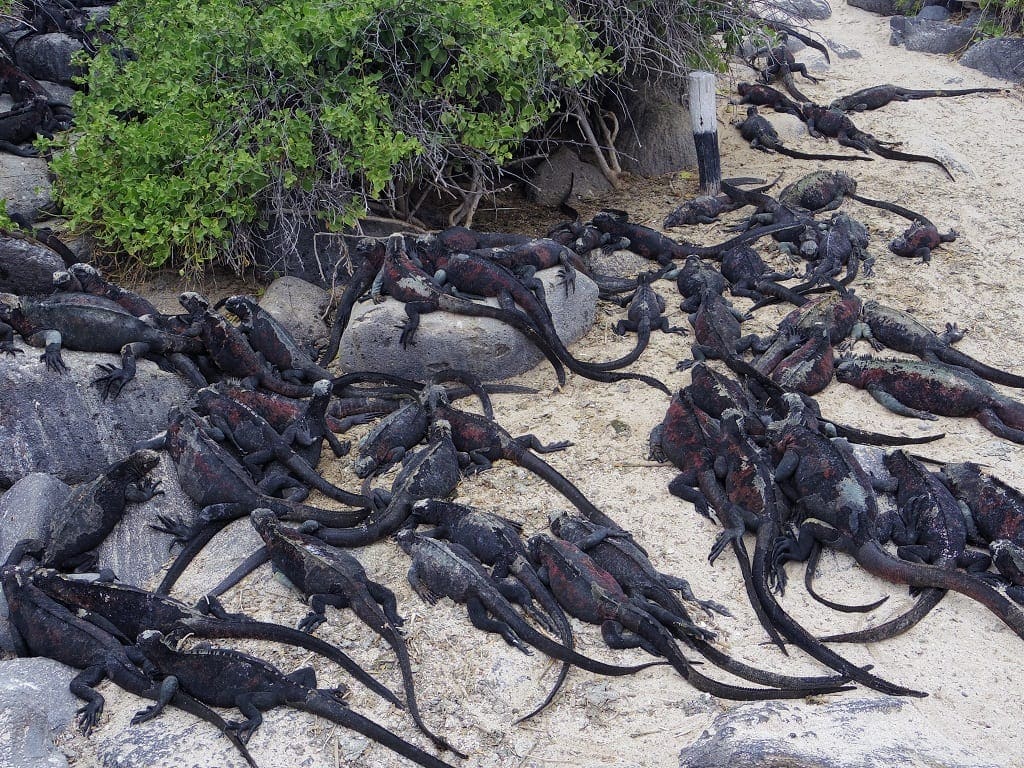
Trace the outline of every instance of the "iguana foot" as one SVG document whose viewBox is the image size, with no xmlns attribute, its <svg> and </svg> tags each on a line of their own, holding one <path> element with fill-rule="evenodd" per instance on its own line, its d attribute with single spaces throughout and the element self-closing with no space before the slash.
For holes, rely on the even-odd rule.
<svg viewBox="0 0 1024 768">
<path fill-rule="evenodd" d="M 162 480 L 154 480 L 151 478 L 144 478 L 130 485 L 126 490 L 125 495 L 127 500 L 133 503 L 142 503 L 148 501 L 157 495 L 164 495 L 164 491 L 158 488 Z"/>
<path fill-rule="evenodd" d="M 103 400 L 112 399 L 116 399 L 125 385 L 134 378 L 133 374 L 126 373 L 122 368 L 110 363 L 97 364 L 97 368 L 105 372 L 105 375 L 98 377 L 91 382 L 95 386 L 101 391 L 101 396 Z"/>
<path fill-rule="evenodd" d="M 195 527 L 187 524 L 184 521 L 164 515 L 157 515 L 159 525 L 150 524 L 150 527 L 156 531 L 169 534 L 174 537 L 174 543 L 187 544 L 194 536 L 196 532 Z"/>
<path fill-rule="evenodd" d="M 17 354 L 23 354 L 23 350 L 13 345 L 15 344 L 8 342 L 0 342 L 0 353 L 14 356 Z"/>
<path fill-rule="evenodd" d="M 326 618 L 324 614 L 314 612 L 310 612 L 307 616 L 300 620 L 297 626 L 299 630 L 307 633 L 311 633 L 322 624 L 326 623 Z"/>
<path fill-rule="evenodd" d="M 79 727 L 84 735 L 89 735 L 98 722 L 103 712 L 104 704 L 102 700 L 90 702 L 77 710 Z"/>
<path fill-rule="evenodd" d="M 62 358 L 60 347 L 52 348 L 48 345 L 46 349 L 39 359 L 45 363 L 47 368 L 59 374 L 65 373 L 69 370 Z"/>
</svg>

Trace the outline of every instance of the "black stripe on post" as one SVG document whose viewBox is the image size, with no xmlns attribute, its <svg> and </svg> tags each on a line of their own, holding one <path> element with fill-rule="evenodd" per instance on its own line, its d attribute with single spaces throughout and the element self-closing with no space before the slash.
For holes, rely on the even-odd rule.
<svg viewBox="0 0 1024 768">
<path fill-rule="evenodd" d="M 721 165 L 717 133 L 717 121 L 715 95 L 715 75 L 705 71 L 694 71 L 689 74 L 689 106 L 697 158 L 701 195 L 714 195 L 720 193 Z"/>
</svg>

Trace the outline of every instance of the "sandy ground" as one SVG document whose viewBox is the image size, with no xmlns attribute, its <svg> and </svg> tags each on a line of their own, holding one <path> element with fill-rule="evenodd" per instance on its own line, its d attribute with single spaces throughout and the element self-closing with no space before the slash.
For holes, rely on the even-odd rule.
<svg viewBox="0 0 1024 768">
<path fill-rule="evenodd" d="M 858 126 L 884 139 L 902 140 L 906 151 L 938 156 L 953 168 L 955 183 L 932 166 L 885 161 L 830 166 L 753 152 L 728 123 L 743 109 L 726 105 L 736 81 L 724 76 L 719 82 L 723 175 L 784 176 L 784 184 L 818 167 L 842 167 L 860 181 L 860 193 L 901 203 L 960 233 L 960 239 L 937 250 L 930 266 L 896 258 L 884 246 L 907 222 L 851 202 L 846 209 L 869 225 L 876 262 L 874 278 L 858 277 L 857 292 L 912 311 L 934 328 L 954 320 L 969 331 L 959 348 L 998 367 L 1021 371 L 1024 266 L 1017 243 L 1024 211 L 1024 187 L 1019 180 L 1024 114 L 1020 93 L 891 104 L 883 110 L 853 116 Z M 390 542 L 360 552 L 370 574 L 396 591 L 406 623 L 425 720 L 469 752 L 468 766 L 640 766 L 662 768 L 678 765 L 678 751 L 698 738 L 720 711 L 737 705 L 703 696 L 667 668 L 653 668 L 630 678 L 602 678 L 574 670 L 557 701 L 543 715 L 517 727 L 510 723 L 542 699 L 556 667 L 538 653 L 529 658 L 471 627 L 462 608 L 445 601 L 428 608 L 406 586 L 406 557 Z M 823 668 L 797 651 L 788 658 L 769 647 L 746 602 L 739 573 L 727 555 L 710 568 L 705 560 L 717 530 L 665 489 L 675 470 L 646 461 L 647 434 L 663 417 L 669 398 L 641 384 L 600 385 L 574 376 L 563 390 L 553 393 L 550 369 L 540 368 L 515 380 L 545 392 L 539 397 L 496 397 L 496 417 L 513 433 L 535 432 L 543 441 L 572 440 L 573 448 L 547 458 L 600 507 L 636 534 L 661 570 L 687 577 L 698 595 L 725 603 L 735 617 L 706 619 L 724 650 L 755 665 L 792 673 L 821 673 Z M 1024 695 L 1019 663 L 1022 642 L 985 609 L 953 594 L 913 631 L 880 645 L 844 647 L 843 654 L 888 679 L 929 692 L 928 698 L 907 700 L 899 716 L 927 730 L 951 734 L 967 751 L 1003 767 L 1024 765 L 1018 703 Z M 861 53 L 861 58 L 834 58 L 830 68 L 812 49 L 798 54 L 824 82 L 799 84 L 819 104 L 867 85 L 891 82 L 915 88 L 1004 85 L 944 58 L 888 47 L 889 21 L 837 3 L 831 20 L 813 24 L 824 37 Z M 978 459 L 1010 483 L 1024 488 L 1024 448 L 996 438 L 970 419 L 946 419 L 928 423 L 892 416 L 861 391 L 835 383 L 819 398 L 827 415 L 850 424 L 913 435 L 939 428 L 949 437 L 918 452 L 947 460 Z M 405 761 L 325 723 L 272 713 L 250 745 L 262 764 L 398 766 Z M 884 620 L 911 604 L 906 591 L 868 577 L 843 556 L 824 555 L 818 588 L 833 599 L 855 602 L 893 595 L 874 618 L 830 612 L 807 598 L 795 567 L 783 603 L 807 628 L 822 633 Z M 501 466 L 461 484 L 457 499 L 520 520 L 529 534 L 544 528 L 550 511 L 569 508 L 562 498 L 520 468 Z M 399 680 L 390 650 L 346 612 L 329 611 L 329 624 L 318 633 L 342 646 L 397 690 Z M 294 624 L 306 610 L 264 569 L 228 597 L 227 607 Z M 656 226 L 694 184 L 666 177 L 619 201 L 636 219 Z M 95 744 L 125 728 L 136 704 L 107 686 L 112 705 L 92 744 L 76 736 L 63 745 L 78 766 L 95 763 Z M 685 338 L 658 335 L 635 369 L 658 376 L 672 386 L 685 385 L 688 375 L 674 371 L 676 361 L 689 355 Z M 620 310 L 602 306 L 594 329 L 573 349 L 583 359 L 611 359 L 634 344 L 610 334 Z M 409 720 L 355 688 L 351 705 L 422 745 Z M 576 625 L 579 648 L 596 657 L 628 663 L 645 659 L 641 652 L 608 652 L 595 628 Z M 769 115 L 789 145 L 807 151 L 836 151 L 798 132 L 795 118 Z M 288 670 L 310 661 L 302 655 L 267 647 L 259 650 Z M 680 232 L 687 239 L 723 240 L 718 226 Z M 661 284 L 675 324 L 685 324 L 670 284 Z M 193 574 L 180 581 L 179 597 L 200 592 L 204 583 Z M 765 310 L 752 323 L 753 330 L 768 330 L 782 313 Z M 208 764 L 241 764 L 220 742 Z M 337 681 L 336 672 L 314 660 L 324 685 Z M 224 574 L 232 564 L 207 556 L 207 567 Z M 331 471 L 337 479 L 351 477 L 344 459 Z M 308 735 L 315 746 L 301 754 L 296 744 Z M 844 696 L 877 698 L 882 695 L 862 689 Z M 244 524 L 233 535 L 249 536 Z"/>
</svg>

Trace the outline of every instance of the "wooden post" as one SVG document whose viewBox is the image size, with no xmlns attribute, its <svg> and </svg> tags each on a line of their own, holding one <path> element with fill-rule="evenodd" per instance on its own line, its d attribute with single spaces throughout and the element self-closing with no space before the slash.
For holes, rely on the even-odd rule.
<svg viewBox="0 0 1024 768">
<path fill-rule="evenodd" d="M 720 192 L 721 166 L 717 135 L 717 121 L 715 95 L 715 75 L 705 71 L 694 71 L 689 74 L 689 106 L 698 164 L 701 195 L 715 195 Z"/>
</svg>

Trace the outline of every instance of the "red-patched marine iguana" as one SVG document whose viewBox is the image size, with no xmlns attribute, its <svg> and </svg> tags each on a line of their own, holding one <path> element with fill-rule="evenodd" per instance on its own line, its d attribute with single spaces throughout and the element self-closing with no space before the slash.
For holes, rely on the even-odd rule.
<svg viewBox="0 0 1024 768">
<path fill-rule="evenodd" d="M 1019 603 L 1024 604 L 1024 494 L 995 476 L 984 472 L 978 464 L 968 463 L 946 463 L 939 472 L 940 479 L 960 501 L 971 544 L 990 547 L 993 564 L 1007 583 L 1006 593 Z"/>
<path fill-rule="evenodd" d="M 988 88 L 982 87 L 950 90 L 940 89 L 914 90 L 891 84 L 883 84 L 862 89 L 834 100 L 829 104 L 829 108 L 840 110 L 844 112 L 874 110 L 885 106 L 894 100 L 903 102 L 936 97 L 949 97 L 980 93 L 994 93 L 1006 91 L 1001 88 Z"/>
<path fill-rule="evenodd" d="M 137 647 L 172 684 L 211 706 L 238 708 L 246 718 L 242 723 L 233 723 L 233 728 L 245 742 L 262 723 L 261 711 L 283 705 L 294 707 L 355 731 L 426 768 L 452 768 L 449 764 L 433 756 L 348 707 L 341 698 L 341 691 L 318 689 L 314 669 L 305 667 L 287 675 L 261 659 L 230 649 L 198 649 L 183 651 L 171 647 L 174 636 L 166 639 L 160 631 L 146 630 L 137 639 Z M 143 711 L 146 718 L 155 717 L 163 708 L 158 705 Z"/>
<path fill-rule="evenodd" d="M 959 503 L 936 475 L 932 473 L 918 460 L 901 450 L 894 450 L 883 458 L 884 465 L 896 483 L 896 514 L 892 519 L 890 538 L 897 546 L 897 555 L 902 559 L 931 564 L 941 568 L 953 569 L 960 567 L 973 571 L 985 570 L 991 560 L 987 554 L 967 551 L 967 530 Z M 937 588 L 925 588 L 912 608 L 899 616 L 864 630 L 822 637 L 822 642 L 875 642 L 893 637 L 908 630 L 927 615 L 944 597 L 946 590 Z M 884 530 L 880 530 L 880 538 L 885 536 Z M 884 526 L 884 517 L 879 526 Z"/>
<path fill-rule="evenodd" d="M 557 537 L 568 541 L 590 556 L 598 567 L 611 574 L 631 599 L 652 602 L 686 622 L 690 621 L 689 615 L 672 590 L 680 590 L 686 599 L 697 603 L 709 612 L 713 609 L 721 613 L 725 609 L 714 602 L 697 600 L 684 579 L 659 573 L 644 554 L 632 542 L 613 531 L 596 526 L 580 518 L 563 514 L 551 519 L 550 527 Z M 706 640 L 693 634 L 687 635 L 677 630 L 672 633 L 693 647 L 715 665 L 741 678 L 767 686 L 792 687 L 841 684 L 846 678 L 836 677 L 826 678 L 796 677 L 774 673 L 755 668 L 733 659 Z M 670 631 L 677 625 L 671 624 Z"/>
<path fill-rule="evenodd" d="M 466 606 L 468 616 L 472 624 L 483 631 L 500 634 L 509 645 L 529 654 L 532 647 L 551 657 L 597 674 L 612 676 L 624 676 L 661 663 L 659 662 L 625 667 L 600 662 L 571 650 L 536 630 L 526 622 L 501 593 L 485 569 L 468 550 L 460 545 L 426 537 L 407 529 L 398 532 L 396 538 L 400 546 L 413 559 L 408 574 L 408 580 L 414 591 L 428 604 L 433 604 L 443 597 L 447 597 Z"/>
<path fill-rule="evenodd" d="M 938 416 L 972 416 L 994 435 L 1024 445 L 1024 404 L 1003 395 L 990 384 L 965 368 L 939 362 L 843 357 L 836 367 L 837 380 L 867 390 L 874 399 L 891 411 L 900 415 L 933 420 Z"/>
<path fill-rule="evenodd" d="M 461 478 L 458 455 L 452 440 L 452 427 L 443 419 L 435 419 L 430 426 L 430 439 L 428 445 L 409 456 L 393 482 L 390 497 L 386 503 L 377 502 L 371 514 L 361 523 L 347 527 L 322 527 L 314 533 L 320 539 L 335 546 L 346 547 L 362 546 L 376 542 L 393 534 L 405 523 L 416 500 L 424 498 L 447 498 L 453 495 Z"/>
<path fill-rule="evenodd" d="M 572 355 L 558 335 L 546 304 L 528 287 L 512 273 L 499 264 L 463 252 L 439 257 L 428 265 L 435 271 L 434 280 L 441 284 L 447 283 L 460 291 L 481 296 L 497 298 L 501 306 L 510 312 L 520 308 L 541 334 L 546 344 L 566 367 L 585 378 L 608 383 L 624 380 L 637 380 L 668 393 L 668 388 L 656 378 L 640 374 L 612 372 L 599 363 L 593 363 L 579 360 Z"/>
<path fill-rule="evenodd" d="M 788 561 L 806 559 L 815 542 L 849 554 L 869 573 L 889 581 L 922 588 L 930 587 L 957 591 L 987 607 L 1018 635 L 1024 638 L 1024 614 L 1009 600 L 975 576 L 958 570 L 911 562 L 894 557 L 883 549 L 879 537 L 887 532 L 880 529 L 881 521 L 872 484 L 847 443 L 841 439 L 829 440 L 799 423 L 785 422 L 775 431 L 776 478 L 790 499 L 800 521 L 798 538 L 782 537 L 775 543 L 773 561 L 776 568 Z"/>
<path fill-rule="evenodd" d="M 991 367 L 955 349 L 952 344 L 962 338 L 964 334 L 955 324 L 948 324 L 944 333 L 938 335 L 922 324 L 911 314 L 882 304 L 873 300 L 864 303 L 861 312 L 862 324 L 857 326 L 856 337 L 867 339 L 877 351 L 884 346 L 896 351 L 915 355 L 927 361 L 944 363 L 965 368 L 984 379 L 1010 387 L 1024 388 L 1024 377 Z"/>
<path fill-rule="evenodd" d="M 531 556 L 543 580 L 548 584 L 556 598 L 570 614 L 586 622 L 600 625 L 603 639 L 612 648 L 640 647 L 652 654 L 667 659 L 673 668 L 695 688 L 725 699 L 747 701 L 780 698 L 799 698 L 815 693 L 826 693 L 850 689 L 833 681 L 809 685 L 802 681 L 795 687 L 747 688 L 719 682 L 697 671 L 679 649 L 667 627 L 678 627 L 677 617 L 656 604 L 628 597 L 613 576 L 596 565 L 592 559 L 570 542 L 539 534 L 532 537 L 528 543 Z"/>
</svg>

